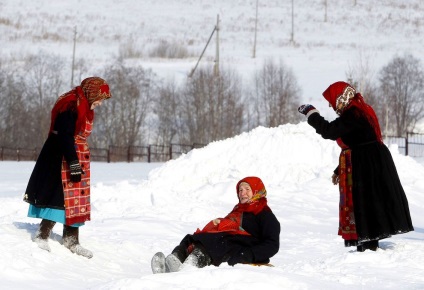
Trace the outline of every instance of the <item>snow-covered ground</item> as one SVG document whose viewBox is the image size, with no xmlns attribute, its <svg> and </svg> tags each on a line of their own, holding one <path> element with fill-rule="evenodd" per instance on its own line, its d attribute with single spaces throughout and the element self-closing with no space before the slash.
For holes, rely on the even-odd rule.
<svg viewBox="0 0 424 290">
<path fill-rule="evenodd" d="M 323 140 L 304 122 L 297 125 L 285 125 L 275 128 L 258 128 L 230 139 L 212 143 L 204 148 L 194 150 L 176 160 L 158 164 L 134 163 L 92 163 L 92 220 L 80 229 L 80 243 L 94 252 L 92 260 L 75 255 L 61 245 L 62 225 L 56 225 L 49 241 L 52 252 L 43 251 L 31 240 L 38 226 L 39 220 L 26 217 L 28 205 L 21 199 L 35 162 L 0 162 L 0 240 L 2 247 L 0 258 L 1 289 L 247 289 L 424 289 L 424 178 L 424 160 L 418 160 L 398 154 L 396 147 L 390 148 L 408 199 L 415 231 L 383 240 L 377 252 L 358 253 L 355 248 L 345 248 L 342 239 L 337 236 L 338 216 L 338 189 L 329 181 L 340 151 L 334 142 Z M 280 250 L 271 260 L 273 268 L 242 265 L 187 269 L 177 273 L 152 275 L 149 261 L 156 251 L 169 253 L 187 233 L 191 233 L 214 218 L 227 214 L 237 202 L 235 187 L 237 181 L 250 174 L 261 177 L 267 189 L 269 204 L 281 223 Z"/>
</svg>

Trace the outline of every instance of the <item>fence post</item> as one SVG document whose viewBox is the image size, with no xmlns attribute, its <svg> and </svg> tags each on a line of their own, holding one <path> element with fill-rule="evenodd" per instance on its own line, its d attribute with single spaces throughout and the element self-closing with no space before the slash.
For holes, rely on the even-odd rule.
<svg viewBox="0 0 424 290">
<path fill-rule="evenodd" d="M 0 150 L 0 160 L 3 161 L 3 147 L 1 147 Z"/>
<path fill-rule="evenodd" d="M 148 148 L 148 163 L 152 162 L 151 161 L 151 145 L 149 145 Z"/>
<path fill-rule="evenodd" d="M 406 133 L 405 146 L 405 155 L 408 156 L 408 149 L 409 145 L 408 138 L 408 132 Z"/>
<path fill-rule="evenodd" d="M 131 155 L 130 150 L 131 146 L 128 146 L 127 153 L 127 162 L 130 163 L 131 157 Z"/>
<path fill-rule="evenodd" d="M 171 142 L 169 149 L 169 160 L 172 160 L 172 144 Z"/>
</svg>

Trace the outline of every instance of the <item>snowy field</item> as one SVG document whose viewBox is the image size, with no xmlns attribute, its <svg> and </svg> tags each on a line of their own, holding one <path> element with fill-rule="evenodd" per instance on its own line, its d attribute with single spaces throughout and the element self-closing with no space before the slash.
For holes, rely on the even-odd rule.
<svg viewBox="0 0 424 290">
<path fill-rule="evenodd" d="M 78 70 L 83 66 L 87 75 L 96 74 L 104 66 L 122 57 L 128 65 L 141 65 L 165 79 L 184 80 L 195 66 L 217 22 L 218 14 L 220 21 L 219 63 L 224 68 L 231 67 L 244 78 L 243 84 L 248 91 L 255 72 L 262 68 L 263 61 L 270 58 L 277 63 L 281 61 L 292 69 L 301 90 L 302 102 L 314 102 L 317 107 L 322 99 L 321 93 L 333 82 L 346 79 L 348 71 L 353 71 L 357 76 L 378 83 L 378 73 L 395 55 L 402 56 L 407 52 L 424 62 L 422 48 L 424 44 L 424 0 L 304 0 L 300 1 L 262 0 L 168 0 L 164 1 L 148 0 L 139 1 L 127 0 L 55 0 L 0 0 L 0 55 L 3 67 L 12 64 L 12 68 L 23 63 L 23 59 L 30 54 L 59 55 L 67 62 L 63 78 L 66 85 L 71 79 L 71 68 L 75 28 L 77 32 L 75 58 Z M 188 50 L 188 57 L 175 59 L 152 57 L 151 53 L 163 42 Z M 212 68 L 216 59 L 216 39 L 214 35 L 199 65 Z M 256 2 L 258 7 L 256 55 L 253 59 L 255 32 Z M 324 115 L 333 116 L 332 112 L 324 104 L 321 109 Z M 292 20 L 292 2 L 294 7 Z"/>
<path fill-rule="evenodd" d="M 43 251 L 31 240 L 38 227 L 39 220 L 26 217 L 28 205 L 21 199 L 35 162 L 0 162 L 0 239 L 3 249 L 0 258 L 1 289 L 257 289 L 424 289 L 424 171 L 423 162 L 398 154 L 396 147 L 390 148 L 409 202 L 415 232 L 394 236 L 381 242 L 381 249 L 359 253 L 353 248 L 345 248 L 342 239 L 337 236 L 338 216 L 338 188 L 332 185 L 330 178 L 340 152 L 334 142 L 322 140 L 305 122 L 295 125 L 286 125 L 275 128 L 258 128 L 230 139 L 212 143 L 204 148 L 194 150 L 176 160 L 158 164 L 134 163 L 92 163 L 92 220 L 80 229 L 80 243 L 94 252 L 92 260 L 75 255 L 61 245 L 61 224 L 56 225 L 49 241 L 52 252 Z M 237 202 L 235 186 L 238 180 L 251 174 L 261 177 L 268 191 L 268 202 L 282 225 L 280 252 L 271 259 L 274 268 L 242 265 L 230 266 L 224 264 L 219 267 L 209 266 L 202 269 L 187 269 L 177 273 L 152 275 L 149 261 L 156 251 L 169 253 L 187 233 L 191 233 L 214 218 L 226 215 Z"/>
</svg>

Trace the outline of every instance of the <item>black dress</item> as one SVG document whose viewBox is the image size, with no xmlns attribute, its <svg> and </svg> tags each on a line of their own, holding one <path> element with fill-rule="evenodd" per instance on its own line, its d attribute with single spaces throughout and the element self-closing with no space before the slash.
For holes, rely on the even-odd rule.
<svg viewBox="0 0 424 290">
<path fill-rule="evenodd" d="M 357 108 L 353 107 L 348 109 L 339 117 L 330 123 L 317 113 L 313 113 L 308 119 L 308 123 L 324 138 L 334 140 L 339 138 L 351 149 L 352 169 L 352 193 L 355 219 L 358 242 L 372 240 L 377 240 L 389 237 L 396 234 L 409 232 L 414 230 L 412 225 L 407 198 L 403 189 L 392 157 L 388 148 L 377 140 L 374 130 L 366 119 L 356 112 Z"/>
<path fill-rule="evenodd" d="M 77 116 L 74 110 L 67 110 L 56 117 L 54 127 L 55 133 L 50 133 L 41 151 L 29 180 L 24 197 L 25 201 L 37 207 L 45 207 L 57 209 L 65 209 L 64 202 L 64 197 L 61 173 L 62 160 L 64 156 L 68 162 L 74 160 L 78 160 L 74 145 L 74 133 L 76 120 Z"/>
</svg>

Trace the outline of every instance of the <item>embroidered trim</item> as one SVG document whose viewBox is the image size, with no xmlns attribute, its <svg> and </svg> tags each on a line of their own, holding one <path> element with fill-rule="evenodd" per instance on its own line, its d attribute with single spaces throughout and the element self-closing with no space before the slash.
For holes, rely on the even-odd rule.
<svg viewBox="0 0 424 290">
<path fill-rule="evenodd" d="M 346 87 L 341 95 L 337 97 L 336 102 L 336 112 L 339 116 L 345 110 L 350 103 L 351 101 L 354 97 L 356 93 L 355 89 L 349 86 L 346 86 Z"/>
</svg>

